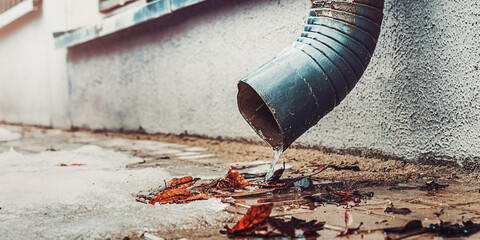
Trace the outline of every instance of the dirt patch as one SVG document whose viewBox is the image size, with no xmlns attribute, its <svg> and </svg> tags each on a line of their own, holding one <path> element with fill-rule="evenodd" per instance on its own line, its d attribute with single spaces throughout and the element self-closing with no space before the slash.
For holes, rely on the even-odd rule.
<svg viewBox="0 0 480 240">
<path fill-rule="evenodd" d="M 381 156 L 371 157 L 364 157 L 348 154 L 340 154 L 331 152 L 327 152 L 313 148 L 309 148 L 294 146 L 285 151 L 281 156 L 281 159 L 289 163 L 294 163 L 299 173 L 308 174 L 317 169 L 324 166 L 331 165 L 340 167 L 353 167 L 361 170 L 359 171 L 345 171 L 340 174 L 334 169 L 329 170 L 324 173 L 324 177 L 334 180 L 344 181 L 353 180 L 358 184 L 371 184 L 374 178 L 373 184 L 384 185 L 392 185 L 412 179 L 436 179 L 448 181 L 471 182 L 476 182 L 480 181 L 480 174 L 476 171 L 467 171 L 458 166 L 454 166 L 449 162 L 437 161 L 434 165 L 411 162 L 407 162 L 399 159 L 383 158 Z M 218 157 L 232 163 L 239 162 L 245 162 L 258 160 L 273 159 L 273 155 L 270 148 L 262 142 L 254 142 L 204 138 L 200 137 L 157 134 L 153 135 L 133 133 L 102 132 L 103 136 L 118 137 L 140 140 L 149 140 L 182 144 L 207 148 Z"/>
</svg>

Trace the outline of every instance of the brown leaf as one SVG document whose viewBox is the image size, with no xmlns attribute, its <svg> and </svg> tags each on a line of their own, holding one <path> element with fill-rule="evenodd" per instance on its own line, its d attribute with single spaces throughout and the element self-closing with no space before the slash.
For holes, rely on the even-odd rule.
<svg viewBox="0 0 480 240">
<path fill-rule="evenodd" d="M 210 189 L 228 190 L 232 190 L 241 189 L 249 185 L 250 185 L 244 178 L 241 174 L 234 170 L 232 166 L 231 166 L 228 172 L 224 178 L 216 180 L 210 184 L 206 184 L 202 185 L 203 192 L 204 191 L 210 191 Z"/>
<path fill-rule="evenodd" d="M 252 206 L 250 208 L 241 220 L 230 230 L 226 225 L 226 234 L 230 237 L 240 236 L 259 237 L 283 237 L 300 238 L 310 236 L 318 236 L 317 231 L 322 229 L 324 224 L 323 222 L 319 222 L 313 221 L 307 222 L 304 220 L 293 218 L 288 222 L 286 222 L 282 219 L 278 219 L 269 217 L 273 206 L 272 202 L 271 204 Z"/>
<path fill-rule="evenodd" d="M 199 193 L 201 194 L 194 195 L 190 197 L 183 200 L 182 201 L 182 202 L 187 203 L 189 203 L 193 201 L 202 200 L 206 200 L 211 198 L 215 198 L 215 196 L 205 193 Z"/>
<path fill-rule="evenodd" d="M 226 226 L 226 230 L 228 235 L 234 234 L 237 232 L 251 228 L 256 224 L 263 222 L 270 214 L 272 210 L 273 206 L 273 202 L 269 204 L 251 206 L 241 220 L 231 229 Z"/>
<path fill-rule="evenodd" d="M 392 205 L 393 206 L 389 206 L 383 211 L 386 213 L 398 214 L 405 215 L 410 214 L 412 211 L 410 209 L 406 208 L 396 208 Z"/>
<path fill-rule="evenodd" d="M 194 178 L 190 176 L 186 176 L 188 177 L 178 178 L 174 178 L 170 181 L 167 183 L 166 188 L 181 188 L 185 189 L 189 187 L 194 185 L 199 178 Z"/>
<path fill-rule="evenodd" d="M 323 229 L 324 222 L 318 222 L 315 220 L 308 222 L 304 220 L 293 218 L 288 222 L 284 222 L 286 220 L 269 217 L 266 220 L 260 223 L 249 229 L 235 233 L 235 235 L 239 236 L 260 237 L 269 237 L 267 238 L 278 237 L 303 238 L 311 236 L 318 236 L 317 231 Z"/>
<path fill-rule="evenodd" d="M 163 204 L 170 203 L 181 200 L 185 200 L 193 196 L 194 195 L 184 189 L 180 188 L 170 188 L 161 193 L 154 199 L 149 201 L 149 203 L 153 205 L 158 202 Z"/>
<path fill-rule="evenodd" d="M 87 164 L 81 164 L 75 163 L 68 165 L 64 163 L 59 163 L 61 164 L 57 164 L 57 166 L 62 166 L 60 167 L 69 166 L 82 166 Z"/>
<path fill-rule="evenodd" d="M 277 183 L 279 181 L 285 170 L 285 166 L 284 168 L 281 168 L 275 171 L 272 177 L 270 178 L 269 183 Z"/>
<path fill-rule="evenodd" d="M 232 166 L 231 166 L 227 174 L 221 183 L 223 185 L 227 188 L 232 188 L 237 189 L 242 188 L 249 185 L 249 183 L 245 180 L 243 176 L 235 170 L 234 170 Z"/>
</svg>

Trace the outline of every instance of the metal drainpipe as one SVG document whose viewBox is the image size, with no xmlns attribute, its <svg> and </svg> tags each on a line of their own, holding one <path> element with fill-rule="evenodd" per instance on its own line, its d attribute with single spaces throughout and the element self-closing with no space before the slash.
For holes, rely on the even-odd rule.
<svg viewBox="0 0 480 240">
<path fill-rule="evenodd" d="M 312 7 L 308 21 L 301 35 L 295 43 L 239 82 L 237 99 L 240 112 L 249 124 L 263 140 L 275 149 L 285 150 L 299 137 L 342 101 L 355 85 L 362 75 L 367 66 L 374 51 L 380 31 L 383 13 L 384 0 L 312 0 Z"/>
</svg>

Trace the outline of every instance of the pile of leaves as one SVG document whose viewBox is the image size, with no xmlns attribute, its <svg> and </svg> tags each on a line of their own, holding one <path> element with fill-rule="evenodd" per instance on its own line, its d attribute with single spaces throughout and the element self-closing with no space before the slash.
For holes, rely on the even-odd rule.
<svg viewBox="0 0 480 240">
<path fill-rule="evenodd" d="M 303 220 L 292 217 L 292 219 L 288 222 L 282 219 L 271 217 L 270 216 L 273 206 L 273 203 L 268 204 L 251 206 L 241 220 L 231 229 L 225 225 L 226 231 L 221 231 L 221 233 L 225 234 L 229 237 L 245 236 L 258 237 L 281 237 L 300 238 L 318 236 L 317 231 L 323 229 L 324 222 L 318 222 L 314 220 L 308 222 Z"/>
<path fill-rule="evenodd" d="M 327 168 L 328 166 L 317 173 L 308 176 L 304 176 L 296 178 L 281 179 L 285 169 L 280 169 L 275 172 L 271 178 L 264 182 L 260 183 L 248 183 L 243 176 L 232 167 L 224 177 L 215 180 L 208 183 L 200 184 L 200 179 L 191 177 L 175 178 L 166 183 L 162 187 L 137 194 L 137 201 L 145 203 L 154 204 L 188 203 L 193 201 L 214 198 L 223 198 L 222 201 L 228 203 L 248 208 L 247 212 L 239 222 L 232 228 L 225 226 L 226 230 L 221 232 L 229 237 L 263 237 L 270 238 L 275 237 L 298 238 L 313 237 L 318 236 L 318 231 L 328 227 L 338 231 L 338 229 L 328 226 L 323 222 L 301 220 L 293 217 L 288 221 L 284 219 L 270 216 L 273 207 L 273 203 L 250 206 L 240 203 L 234 198 L 230 197 L 240 194 L 245 190 L 262 190 L 259 188 L 273 188 L 273 191 L 287 190 L 293 187 L 295 187 L 305 190 L 313 188 L 312 176 L 319 173 Z M 363 199 L 372 197 L 374 193 L 361 193 L 357 191 L 351 192 L 334 190 L 330 187 L 327 187 L 327 193 L 310 196 L 314 202 L 345 204 L 349 202 L 359 203 Z M 345 228 L 340 228 L 341 235 L 347 235 L 355 233 L 359 229 L 361 225 L 357 228 L 351 228 L 353 221 L 353 217 L 348 210 L 345 214 Z"/>
<path fill-rule="evenodd" d="M 245 187 L 250 185 L 244 178 L 241 174 L 234 170 L 232 166 L 231 165 L 228 172 L 225 177 L 216 180 L 211 183 L 207 184 L 203 184 L 201 187 L 202 191 L 207 192 L 209 192 L 213 190 L 234 191 L 240 189 L 244 189 Z"/>
<path fill-rule="evenodd" d="M 225 197 L 218 191 L 233 191 L 244 188 L 250 184 L 244 179 L 242 175 L 230 167 L 228 173 L 222 178 L 216 180 L 211 183 L 198 186 L 195 185 L 200 178 L 194 178 L 190 176 L 179 178 L 174 178 L 163 186 L 153 190 L 143 191 L 137 194 L 136 200 L 140 202 L 152 204 L 161 203 L 159 204 L 176 203 L 187 203 L 198 200 L 204 200 L 216 197 Z"/>
</svg>

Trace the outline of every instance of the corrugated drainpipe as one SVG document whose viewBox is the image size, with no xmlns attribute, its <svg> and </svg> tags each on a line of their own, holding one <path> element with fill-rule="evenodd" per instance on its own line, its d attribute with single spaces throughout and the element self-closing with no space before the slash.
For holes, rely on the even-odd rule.
<svg viewBox="0 0 480 240">
<path fill-rule="evenodd" d="M 282 52 L 238 83 L 239 92 L 237 98 L 239 110 L 248 123 L 257 133 L 260 137 L 275 149 L 286 150 L 294 141 L 315 124 L 343 100 L 356 84 L 365 70 L 374 51 L 380 31 L 383 13 L 384 0 L 312 0 L 312 7 L 308 21 L 301 35 L 293 45 Z"/>
</svg>

